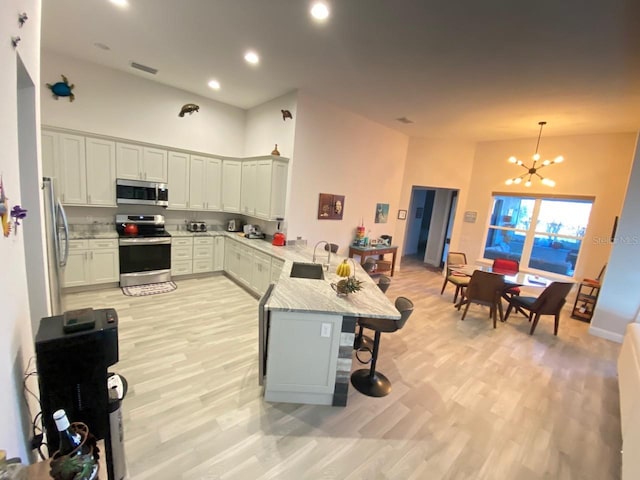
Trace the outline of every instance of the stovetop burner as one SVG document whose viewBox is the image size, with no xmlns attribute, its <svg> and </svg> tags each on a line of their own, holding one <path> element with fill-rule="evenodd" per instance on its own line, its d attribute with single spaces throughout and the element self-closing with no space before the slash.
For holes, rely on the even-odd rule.
<svg viewBox="0 0 640 480">
<path fill-rule="evenodd" d="M 116 215 L 116 229 L 120 237 L 127 238 L 164 237 L 168 237 L 172 236 L 165 230 L 165 220 L 163 215 Z M 133 235 L 125 233 L 125 228 L 127 224 L 133 224 L 137 226 L 137 234 Z"/>
</svg>

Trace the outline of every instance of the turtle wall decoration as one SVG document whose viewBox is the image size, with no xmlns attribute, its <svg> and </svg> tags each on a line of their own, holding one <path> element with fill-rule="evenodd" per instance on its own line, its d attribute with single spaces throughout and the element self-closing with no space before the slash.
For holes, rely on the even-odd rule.
<svg viewBox="0 0 640 480">
<path fill-rule="evenodd" d="M 283 117 L 283 121 L 286 121 L 287 118 L 292 119 L 293 119 L 292 113 L 289 110 L 281 109 L 282 117 Z"/>
<path fill-rule="evenodd" d="M 74 101 L 75 97 L 72 91 L 74 87 L 74 84 L 69 84 L 67 77 L 65 75 L 61 75 L 63 81 L 52 84 L 45 84 L 52 92 L 53 97 L 57 100 L 60 97 L 69 97 L 70 102 Z"/>
<path fill-rule="evenodd" d="M 190 115 L 194 112 L 198 112 L 200 107 L 196 104 L 192 103 L 188 103 L 184 105 L 183 105 L 178 115 L 180 117 L 184 117 L 186 113 L 189 113 Z"/>
</svg>

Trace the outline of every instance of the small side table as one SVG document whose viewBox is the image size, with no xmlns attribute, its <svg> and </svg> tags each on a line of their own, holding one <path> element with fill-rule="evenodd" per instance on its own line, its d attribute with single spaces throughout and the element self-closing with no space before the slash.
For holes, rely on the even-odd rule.
<svg viewBox="0 0 640 480">
<path fill-rule="evenodd" d="M 580 283 L 580 284 L 572 312 L 572 317 L 583 321 L 590 322 L 598 299 L 600 288 L 600 282 L 584 281 Z"/>
<path fill-rule="evenodd" d="M 392 259 L 390 271 L 390 276 L 393 276 L 395 268 L 397 251 L 398 246 L 369 247 L 350 246 L 349 251 L 349 257 L 359 256 L 361 266 L 365 263 L 366 258 L 370 256 L 376 256 L 381 260 L 385 254 L 392 254 Z M 376 273 L 384 273 L 386 272 L 378 270 Z"/>
</svg>

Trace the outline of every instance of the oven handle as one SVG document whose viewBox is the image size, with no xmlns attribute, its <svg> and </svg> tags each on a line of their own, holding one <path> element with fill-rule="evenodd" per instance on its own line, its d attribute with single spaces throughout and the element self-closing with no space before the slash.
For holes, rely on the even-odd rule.
<svg viewBox="0 0 640 480">
<path fill-rule="evenodd" d="M 149 237 L 145 238 L 123 238 L 119 239 L 119 245 L 122 246 L 134 245 L 149 244 L 171 244 L 171 238 L 166 238 Z"/>
</svg>

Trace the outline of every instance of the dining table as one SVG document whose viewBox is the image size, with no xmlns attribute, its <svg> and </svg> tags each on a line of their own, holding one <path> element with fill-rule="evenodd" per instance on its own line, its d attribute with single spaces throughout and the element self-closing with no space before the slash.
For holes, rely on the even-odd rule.
<svg viewBox="0 0 640 480">
<path fill-rule="evenodd" d="M 512 271 L 506 271 L 502 269 L 495 269 L 490 265 L 466 265 L 450 265 L 449 267 L 453 275 L 463 275 L 471 277 L 474 271 L 479 270 L 502 275 L 504 279 L 504 288 L 502 297 L 508 299 L 503 293 L 514 287 L 521 287 L 545 288 L 553 282 L 551 279 L 538 275 L 520 271 L 516 272 Z M 464 303 L 464 293 L 455 307 L 459 309 Z M 503 316 L 502 307 L 500 303 L 499 310 L 500 321 L 504 321 Z"/>
</svg>

